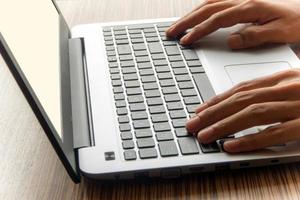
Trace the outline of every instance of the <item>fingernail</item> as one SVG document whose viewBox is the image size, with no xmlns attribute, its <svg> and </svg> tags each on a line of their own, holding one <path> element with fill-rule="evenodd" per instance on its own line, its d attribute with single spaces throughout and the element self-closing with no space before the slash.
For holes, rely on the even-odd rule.
<svg viewBox="0 0 300 200">
<path fill-rule="evenodd" d="M 185 45 L 188 44 L 188 40 L 189 36 L 187 35 L 185 36 L 180 39 L 180 43 L 181 45 Z"/>
<path fill-rule="evenodd" d="M 225 141 L 223 144 L 223 149 L 227 152 L 238 152 L 239 150 L 239 144 L 238 140 L 234 139 L 234 140 Z"/>
<path fill-rule="evenodd" d="M 202 142 L 208 142 L 210 139 L 213 133 L 213 128 L 211 127 L 209 127 L 203 130 L 198 133 L 198 139 Z"/>
<path fill-rule="evenodd" d="M 196 114 L 200 112 L 206 108 L 208 104 L 204 102 L 205 103 L 203 103 L 196 108 L 195 111 Z"/>
<path fill-rule="evenodd" d="M 191 133 L 195 133 L 200 129 L 196 128 L 199 126 L 200 120 L 198 116 L 197 115 L 187 121 L 186 126 L 187 131 Z"/>
<path fill-rule="evenodd" d="M 167 35 L 171 35 L 174 29 L 174 25 L 173 25 L 167 29 L 166 32 Z"/>
<path fill-rule="evenodd" d="M 238 49 L 243 47 L 243 39 L 241 35 L 242 34 L 237 34 L 239 33 L 235 34 L 234 34 L 229 37 L 228 42 L 229 47 L 233 49 Z"/>
</svg>

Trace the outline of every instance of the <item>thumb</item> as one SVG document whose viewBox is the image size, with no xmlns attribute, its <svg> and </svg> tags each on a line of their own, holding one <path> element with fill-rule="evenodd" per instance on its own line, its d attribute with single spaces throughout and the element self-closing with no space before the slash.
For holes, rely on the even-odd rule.
<svg viewBox="0 0 300 200">
<path fill-rule="evenodd" d="M 277 34 L 274 34 L 274 30 L 271 29 L 271 27 L 258 25 L 253 25 L 245 28 L 238 32 L 231 34 L 228 39 L 228 44 L 231 49 L 240 49 L 258 46 L 268 42 L 274 42 L 273 36 Z"/>
</svg>

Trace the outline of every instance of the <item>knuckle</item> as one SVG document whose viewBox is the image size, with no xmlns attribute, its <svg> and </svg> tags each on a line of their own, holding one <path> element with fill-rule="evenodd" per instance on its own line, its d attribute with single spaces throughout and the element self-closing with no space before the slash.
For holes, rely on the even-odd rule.
<svg viewBox="0 0 300 200">
<path fill-rule="evenodd" d="M 247 111 L 252 118 L 253 116 L 253 120 L 261 118 L 268 110 L 268 107 L 264 104 L 253 104 L 247 107 Z"/>
<path fill-rule="evenodd" d="M 253 100 L 253 96 L 252 92 L 246 91 L 243 91 L 239 92 L 234 95 L 233 96 L 233 100 L 234 104 L 242 105 L 246 103 L 251 101 L 252 98 Z"/>
<path fill-rule="evenodd" d="M 223 27 L 223 14 L 221 13 L 217 13 L 215 14 L 211 17 L 211 21 L 213 25 L 214 24 L 216 27 Z"/>
<path fill-rule="evenodd" d="M 242 82 L 241 82 L 235 86 L 234 91 L 235 92 L 237 93 L 238 92 L 246 90 L 252 85 L 252 82 L 248 81 L 244 81 Z"/>
</svg>

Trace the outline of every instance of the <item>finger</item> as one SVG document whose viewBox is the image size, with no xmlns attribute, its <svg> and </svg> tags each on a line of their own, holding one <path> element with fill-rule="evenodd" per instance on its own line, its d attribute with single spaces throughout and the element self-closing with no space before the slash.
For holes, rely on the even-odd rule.
<svg viewBox="0 0 300 200">
<path fill-rule="evenodd" d="M 206 102 L 205 102 L 196 108 L 195 112 L 198 113 L 210 107 L 219 103 L 228 98 L 236 93 L 244 91 L 247 91 L 259 88 L 268 87 L 275 85 L 285 76 L 291 76 L 291 74 L 288 70 L 286 73 L 280 72 L 275 73 L 271 75 L 261 77 L 251 80 L 242 82 L 232 87 L 232 88 L 221 94 L 217 95 L 211 99 Z"/>
<path fill-rule="evenodd" d="M 278 26 L 271 22 L 267 24 L 263 25 L 255 25 L 247 27 L 240 31 L 231 35 L 228 39 L 228 44 L 230 48 L 235 49 L 240 49 L 254 47 L 267 43 L 284 43 L 286 40 L 281 31 L 278 30 Z"/>
<path fill-rule="evenodd" d="M 209 4 L 204 5 L 197 10 L 193 12 L 187 16 L 181 19 L 172 26 L 166 31 L 167 36 L 170 37 L 176 37 L 180 35 L 186 31 L 187 29 L 191 28 L 207 19 L 212 15 L 215 13 L 233 6 L 233 1 L 220 1 L 220 2 Z"/>
<path fill-rule="evenodd" d="M 233 26 L 239 23 L 245 23 L 254 22 L 258 21 L 259 17 L 254 11 L 255 10 L 250 7 L 246 7 L 242 4 L 227 9 L 219 12 L 213 15 L 205 21 L 202 23 L 196 26 L 192 31 L 187 34 L 180 40 L 181 44 L 186 45 L 192 44 L 192 43 L 213 32 L 221 28 L 224 28 Z"/>
<path fill-rule="evenodd" d="M 188 121 L 186 127 L 189 133 L 195 133 L 202 129 L 215 123 L 229 116 L 242 110 L 251 104 L 255 104 L 265 102 L 271 102 L 278 101 L 282 100 L 286 98 L 286 94 L 285 90 L 281 89 L 281 87 L 269 87 L 265 88 L 260 88 L 248 91 L 238 92 L 221 102 L 207 109 L 202 112 L 197 113 L 197 117 L 192 118 Z"/>
<path fill-rule="evenodd" d="M 300 119 L 296 119 L 287 122 L 269 127 L 262 131 L 256 134 L 252 134 L 228 141 L 223 144 L 224 151 L 231 153 L 244 152 L 256 150 L 261 149 L 272 146 L 286 143 L 286 142 L 298 140 L 300 139 Z"/>
<path fill-rule="evenodd" d="M 269 102 L 265 103 L 253 104 L 249 106 L 241 111 L 222 120 L 200 131 L 197 136 L 198 140 L 204 143 L 209 143 L 221 138 L 252 127 L 260 125 L 273 124 L 273 123 L 282 122 L 289 120 L 294 119 L 298 117 L 300 112 L 300 101 L 292 101 L 290 102 L 284 101 L 282 102 Z"/>
</svg>

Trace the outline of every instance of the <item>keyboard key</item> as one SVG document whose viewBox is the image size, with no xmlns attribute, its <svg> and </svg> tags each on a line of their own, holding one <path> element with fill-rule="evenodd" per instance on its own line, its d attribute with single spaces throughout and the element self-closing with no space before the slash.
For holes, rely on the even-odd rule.
<svg viewBox="0 0 300 200">
<path fill-rule="evenodd" d="M 153 123 L 162 122 L 167 122 L 168 120 L 168 118 L 166 114 L 153 114 L 152 116 L 151 114 L 151 119 Z"/>
<path fill-rule="evenodd" d="M 168 95 L 165 95 L 164 97 L 166 102 L 173 102 L 180 101 L 181 100 L 178 94 L 172 94 Z"/>
<path fill-rule="evenodd" d="M 138 78 L 137 74 L 124 74 L 123 77 L 124 81 L 137 80 L 138 80 Z"/>
<path fill-rule="evenodd" d="M 142 31 L 144 31 L 144 33 L 156 33 L 156 32 L 155 28 L 146 28 Z"/>
<path fill-rule="evenodd" d="M 120 80 L 121 78 L 120 74 L 112 74 L 111 77 L 112 80 Z"/>
<path fill-rule="evenodd" d="M 123 101 L 116 101 L 116 103 L 115 103 L 117 108 L 124 107 L 126 106 L 126 102 L 122 100 Z"/>
<path fill-rule="evenodd" d="M 139 138 L 152 137 L 152 133 L 153 134 L 151 130 L 152 129 L 137 129 L 139 130 L 135 130 L 135 134 L 136 138 Z"/>
<path fill-rule="evenodd" d="M 129 108 L 131 112 L 138 111 L 142 111 L 146 110 L 145 104 L 143 103 L 138 103 L 134 104 L 130 104 L 129 107 Z"/>
<path fill-rule="evenodd" d="M 110 56 L 107 58 L 109 62 L 112 62 L 117 61 L 117 58 L 114 56 Z"/>
<path fill-rule="evenodd" d="M 122 86 L 122 81 L 120 80 L 112 80 L 112 86 L 114 87 L 118 86 Z"/>
<path fill-rule="evenodd" d="M 138 70 L 139 69 L 147 69 L 152 68 L 152 64 L 149 62 L 145 62 L 147 63 L 137 63 Z"/>
<path fill-rule="evenodd" d="M 138 148 L 144 148 L 153 147 L 155 146 L 155 142 L 154 142 L 153 138 L 145 138 L 141 139 L 137 139 L 137 144 Z"/>
<path fill-rule="evenodd" d="M 157 73 L 166 72 L 170 72 L 170 68 L 167 66 L 159 66 L 161 67 L 156 67 L 156 69 L 155 69 Z"/>
<path fill-rule="evenodd" d="M 155 123 L 153 124 L 154 130 L 155 132 L 166 131 L 170 131 L 171 129 L 171 128 L 168 122 L 165 122 L 161 123 Z"/>
<path fill-rule="evenodd" d="M 136 61 L 137 63 L 150 62 L 150 60 L 148 56 L 142 56 L 140 57 L 136 57 Z"/>
<path fill-rule="evenodd" d="M 117 108 L 117 114 L 120 115 L 127 115 L 128 113 L 128 111 L 126 107 L 121 107 L 123 108 Z"/>
<path fill-rule="evenodd" d="M 136 29 L 143 29 L 150 28 L 154 28 L 154 26 L 151 22 L 151 24 L 144 23 L 142 24 L 137 24 L 129 25 L 128 28 L 129 30 Z"/>
<path fill-rule="evenodd" d="M 144 34 L 146 38 L 157 37 L 157 35 L 156 31 L 154 32 L 148 32 L 144 33 Z"/>
<path fill-rule="evenodd" d="M 119 31 L 114 31 L 114 35 L 126 35 L 126 33 L 127 35 L 126 30 L 117 30 Z"/>
<path fill-rule="evenodd" d="M 194 50 L 186 49 L 187 50 L 182 50 L 183 56 L 184 54 L 185 60 L 189 61 L 187 60 L 199 60 L 199 59 L 195 51 Z"/>
<path fill-rule="evenodd" d="M 173 86 L 174 87 L 163 87 L 162 89 L 162 93 L 165 94 L 177 94 L 178 92 L 177 88 Z"/>
<path fill-rule="evenodd" d="M 181 93 L 183 97 L 197 96 L 197 91 L 194 89 L 184 89 L 186 90 L 181 90 Z"/>
<path fill-rule="evenodd" d="M 193 78 L 196 84 L 198 90 L 203 101 L 206 101 L 210 99 L 216 95 L 214 91 L 208 78 L 205 73 L 201 73 L 199 74 L 195 74 L 194 73 Z"/>
<path fill-rule="evenodd" d="M 133 103 L 140 103 L 144 101 L 144 99 L 142 95 L 136 95 L 132 96 L 128 96 L 128 98 L 127 99 L 130 104 Z"/>
<path fill-rule="evenodd" d="M 159 38 L 157 37 L 148 37 L 147 36 L 146 41 L 150 44 L 154 42 L 159 42 Z"/>
<path fill-rule="evenodd" d="M 139 155 L 141 159 L 154 158 L 156 158 L 158 156 L 157 153 L 156 149 L 154 148 L 143 148 L 145 149 L 140 149 L 139 151 Z"/>
<path fill-rule="evenodd" d="M 156 78 L 153 76 L 142 76 L 141 79 L 142 83 L 145 83 L 156 82 Z"/>
<path fill-rule="evenodd" d="M 160 97 L 160 93 L 159 90 L 146 90 L 145 92 L 144 90 L 146 98 Z"/>
<path fill-rule="evenodd" d="M 187 65 L 190 67 L 201 67 L 202 65 L 199 60 L 194 60 L 192 61 L 187 61 Z"/>
<path fill-rule="evenodd" d="M 136 35 L 142 35 L 141 32 L 141 30 L 135 29 L 131 29 L 127 31 L 130 33 L 130 37 Z"/>
<path fill-rule="evenodd" d="M 192 74 L 197 73 L 205 73 L 205 72 L 204 68 L 199 66 L 200 67 L 189 67 L 190 70 Z"/>
<path fill-rule="evenodd" d="M 150 126 L 150 124 L 148 120 L 137 120 L 133 121 L 133 127 L 136 129 L 144 128 L 142 129 L 146 128 L 149 128 Z"/>
<path fill-rule="evenodd" d="M 110 71 L 111 74 L 119 74 L 120 72 L 121 71 L 117 68 L 111 68 Z"/>
<path fill-rule="evenodd" d="M 184 89 L 189 89 L 194 88 L 194 86 L 192 82 L 190 81 L 186 81 L 184 82 L 179 82 L 178 85 L 179 89 L 183 90 Z"/>
<path fill-rule="evenodd" d="M 120 123 L 119 128 L 121 132 L 127 131 L 130 131 L 131 129 L 130 124 L 126 123 L 127 124 L 121 124 Z"/>
<path fill-rule="evenodd" d="M 115 51 L 107 51 L 107 55 L 108 57 L 115 56 L 116 56 L 116 55 Z"/>
<path fill-rule="evenodd" d="M 187 120 L 186 118 L 182 119 L 176 119 L 172 120 L 172 123 L 174 128 L 178 128 L 185 127 Z"/>
<path fill-rule="evenodd" d="M 188 72 L 186 68 L 175 68 L 173 71 L 175 76 L 176 75 L 188 74 Z"/>
<path fill-rule="evenodd" d="M 217 143 L 215 142 L 214 142 L 210 144 L 204 144 L 200 143 L 200 146 L 203 153 L 211 153 L 220 152 L 220 150 Z"/>
<path fill-rule="evenodd" d="M 119 58 L 120 61 L 124 61 L 133 60 L 133 56 L 131 55 L 120 55 Z"/>
<path fill-rule="evenodd" d="M 123 149 L 133 149 L 134 147 L 134 142 L 131 140 L 126 140 L 122 142 Z"/>
<path fill-rule="evenodd" d="M 152 59 L 154 60 L 158 60 L 165 59 L 165 58 L 164 54 L 160 53 L 158 54 L 151 54 Z"/>
<path fill-rule="evenodd" d="M 144 84 L 143 85 L 143 89 L 146 90 L 158 89 L 158 84 L 156 83 L 146 83 Z"/>
<path fill-rule="evenodd" d="M 127 54 L 131 54 L 131 49 L 129 45 L 118 45 L 117 48 L 118 54 L 123 55 Z"/>
<path fill-rule="evenodd" d="M 172 74 L 170 73 L 159 73 L 157 74 L 158 78 L 159 79 L 161 80 L 166 79 L 172 79 Z"/>
<path fill-rule="evenodd" d="M 169 115 L 170 113 L 170 117 L 171 119 L 186 118 L 186 114 L 184 110 L 172 110 L 174 111 L 170 111 Z"/>
<path fill-rule="evenodd" d="M 123 93 L 124 91 L 122 87 L 120 86 L 116 87 L 115 88 L 114 86 L 113 91 L 114 94 L 119 93 Z"/>
<path fill-rule="evenodd" d="M 143 69 L 139 71 L 141 76 L 143 76 L 146 75 L 144 76 L 149 75 L 154 75 L 154 73 L 153 69 Z"/>
<path fill-rule="evenodd" d="M 174 141 L 163 141 L 158 143 L 160 154 L 163 157 L 172 156 L 176 156 L 178 155 L 178 151 L 176 145 Z"/>
<path fill-rule="evenodd" d="M 182 57 L 180 56 L 168 56 L 168 58 L 170 62 L 177 61 L 183 61 Z"/>
<path fill-rule="evenodd" d="M 133 49 L 133 50 L 137 51 L 138 50 L 146 50 L 146 47 L 144 43 L 137 43 L 139 44 L 134 44 L 132 45 Z"/>
<path fill-rule="evenodd" d="M 177 45 L 178 41 L 166 40 L 168 41 L 163 41 L 163 45 L 166 46 L 173 46 Z M 166 35 L 162 35 L 160 36 L 164 36 Z"/>
<path fill-rule="evenodd" d="M 118 63 L 116 62 L 110 62 L 109 64 L 109 68 L 118 68 Z"/>
<path fill-rule="evenodd" d="M 165 49 L 168 56 L 176 55 L 180 55 L 180 52 L 177 46 L 166 46 Z"/>
<path fill-rule="evenodd" d="M 174 68 L 180 68 L 185 67 L 185 66 L 184 62 L 180 61 L 178 62 L 171 62 L 171 67 Z"/>
<path fill-rule="evenodd" d="M 121 67 L 134 67 L 135 65 L 136 64 L 132 61 L 123 61 L 121 62 L 120 63 Z"/>
<path fill-rule="evenodd" d="M 149 106 L 149 110 L 150 114 L 154 114 L 165 113 L 165 109 L 164 106 Z"/>
<path fill-rule="evenodd" d="M 193 104 L 191 105 L 187 105 L 186 107 L 188 112 L 191 113 L 195 113 L 195 110 L 198 106 L 198 104 Z"/>
<path fill-rule="evenodd" d="M 136 73 L 137 72 L 135 68 L 136 67 L 125 67 L 127 68 L 122 68 L 122 73 L 125 74 L 129 74 Z"/>
<path fill-rule="evenodd" d="M 198 97 L 196 96 L 192 97 L 184 98 L 184 101 L 186 105 L 193 104 L 200 104 L 200 101 Z"/>
<path fill-rule="evenodd" d="M 132 38 L 131 41 L 133 44 L 138 43 L 144 43 L 144 39 L 142 38 Z"/>
<path fill-rule="evenodd" d="M 154 65 L 157 66 L 164 66 L 168 65 L 168 62 L 165 60 L 153 60 Z"/>
<path fill-rule="evenodd" d="M 157 43 L 149 43 L 148 46 L 149 50 L 151 54 L 158 53 L 163 53 L 163 50 L 161 45 L 158 41 Z"/>
<path fill-rule="evenodd" d="M 175 128 L 175 133 L 177 137 L 185 137 L 190 136 L 185 128 L 177 128 L 176 130 Z"/>
<path fill-rule="evenodd" d="M 139 111 L 141 112 L 131 112 L 131 116 L 132 120 L 134 120 L 147 119 L 148 117 L 148 116 L 147 112 L 143 111 Z"/>
<path fill-rule="evenodd" d="M 173 140 L 174 137 L 173 136 L 172 132 L 168 131 L 164 132 L 160 132 L 156 133 L 156 137 L 157 141 L 164 141 Z"/>
<path fill-rule="evenodd" d="M 130 88 L 126 89 L 127 96 L 128 95 L 138 95 L 142 94 L 142 92 L 141 88 L 137 87 L 139 88 Z"/>
<path fill-rule="evenodd" d="M 159 80 L 159 82 L 161 86 L 161 87 L 174 86 L 175 86 L 175 83 L 173 79 L 166 79 L 164 80 Z"/>
<path fill-rule="evenodd" d="M 145 56 L 149 54 L 148 53 L 147 51 L 134 51 L 134 55 L 137 57 L 141 56 Z"/>
<path fill-rule="evenodd" d="M 121 123 L 129 123 L 129 117 L 126 115 L 122 116 L 119 116 L 118 118 L 118 122 Z"/>
<path fill-rule="evenodd" d="M 172 103 L 167 103 L 167 107 L 169 111 L 174 110 L 179 110 L 183 109 L 183 106 L 181 102 L 170 102 Z"/>
<path fill-rule="evenodd" d="M 199 154 L 199 151 L 196 143 L 194 138 L 192 137 L 187 137 L 183 138 L 179 138 L 178 141 L 178 142 L 180 149 L 181 153 L 184 155 Z"/>
<path fill-rule="evenodd" d="M 136 157 L 136 152 L 133 150 L 126 150 L 128 151 L 124 151 L 124 156 L 125 160 L 136 160 L 137 156 Z"/>
<path fill-rule="evenodd" d="M 147 101 L 148 106 L 163 105 L 163 99 L 161 97 L 157 97 L 155 98 L 148 98 Z"/>
<path fill-rule="evenodd" d="M 140 86 L 140 85 L 139 81 L 125 81 L 124 84 L 126 88 L 135 88 Z"/>
<path fill-rule="evenodd" d="M 189 75 L 179 75 L 174 78 L 179 82 L 186 81 L 190 81 L 191 80 Z"/>
<path fill-rule="evenodd" d="M 133 137 L 131 132 L 129 131 L 124 131 L 126 132 L 121 132 L 121 139 L 124 140 L 131 140 Z"/>
<path fill-rule="evenodd" d="M 127 35 L 116 35 L 115 38 L 117 40 L 128 39 Z"/>
<path fill-rule="evenodd" d="M 114 44 L 113 41 L 105 41 L 105 45 L 108 46 L 112 46 Z"/>
<path fill-rule="evenodd" d="M 116 44 L 118 45 L 129 44 L 129 43 L 128 39 L 122 39 L 120 40 L 116 40 Z"/>
</svg>

